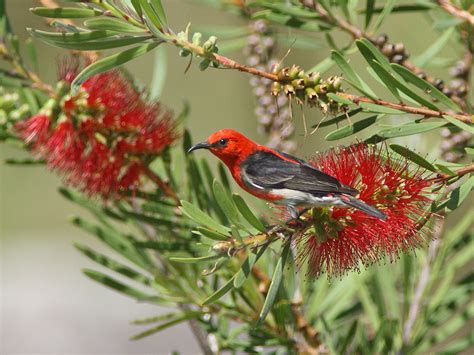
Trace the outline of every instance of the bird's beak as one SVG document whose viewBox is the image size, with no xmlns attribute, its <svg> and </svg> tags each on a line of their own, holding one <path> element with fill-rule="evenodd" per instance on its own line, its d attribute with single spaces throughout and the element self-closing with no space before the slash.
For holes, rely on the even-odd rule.
<svg viewBox="0 0 474 355">
<path fill-rule="evenodd" d="M 210 148 L 210 144 L 207 142 L 202 142 L 194 145 L 189 149 L 188 149 L 187 153 L 190 153 L 195 150 L 200 149 L 208 149 Z"/>
</svg>

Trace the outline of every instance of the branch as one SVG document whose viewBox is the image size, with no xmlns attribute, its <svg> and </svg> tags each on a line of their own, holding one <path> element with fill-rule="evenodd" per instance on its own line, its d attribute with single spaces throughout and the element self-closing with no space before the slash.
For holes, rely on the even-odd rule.
<svg viewBox="0 0 474 355">
<path fill-rule="evenodd" d="M 439 0 L 437 1 L 440 7 L 445 11 L 456 17 L 468 22 L 471 26 L 474 26 L 474 15 L 473 15 L 468 12 L 461 9 L 452 4 L 450 0 Z"/>
<path fill-rule="evenodd" d="M 405 46 L 401 43 L 393 44 L 388 43 L 388 38 L 385 34 L 378 36 L 372 36 L 341 18 L 335 15 L 329 14 L 317 1 L 311 0 L 300 0 L 300 3 L 305 7 L 314 10 L 320 17 L 326 23 L 339 28 L 343 31 L 351 35 L 355 41 L 355 39 L 366 38 L 379 48 L 380 51 L 392 62 L 402 65 L 417 75 L 421 77 L 442 91 L 448 96 L 460 102 L 460 100 L 456 92 L 448 89 L 442 80 L 429 75 L 423 70 L 408 60 L 408 55 L 405 50 Z M 439 2 L 450 2 L 445 0 L 439 0 Z"/>
<path fill-rule="evenodd" d="M 408 113 L 422 116 L 425 118 L 442 118 L 445 116 L 449 116 L 454 118 L 465 123 L 473 123 L 473 119 L 472 115 L 466 114 L 458 114 L 440 111 L 437 111 L 422 107 L 416 107 L 408 106 L 404 104 L 397 104 L 381 100 L 374 100 L 366 97 L 348 94 L 346 93 L 338 93 L 336 94 L 347 99 L 357 104 L 360 102 L 371 103 L 386 107 L 396 109 Z"/>
<path fill-rule="evenodd" d="M 193 53 L 198 56 L 206 58 L 220 64 L 220 66 L 229 69 L 231 69 L 268 79 L 274 82 L 278 82 L 284 85 L 290 82 L 286 79 L 281 77 L 275 73 L 271 73 L 239 63 L 234 60 L 215 53 L 206 53 L 202 47 L 189 42 L 185 40 L 174 37 L 171 42 L 176 45 L 185 49 Z M 422 107 L 414 107 L 403 104 L 398 104 L 380 100 L 375 100 L 362 96 L 353 95 L 342 92 L 336 92 L 336 94 L 349 100 L 357 104 L 361 102 L 371 103 L 399 110 L 408 113 L 422 116 L 426 118 L 433 117 L 438 118 L 442 118 L 447 115 L 466 123 L 473 123 L 473 119 L 471 115 L 462 113 L 460 114 L 437 111 Z"/>
</svg>

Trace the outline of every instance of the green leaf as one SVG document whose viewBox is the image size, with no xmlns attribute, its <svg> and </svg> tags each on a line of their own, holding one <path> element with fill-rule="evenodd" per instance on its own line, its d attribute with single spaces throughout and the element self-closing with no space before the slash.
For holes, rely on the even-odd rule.
<svg viewBox="0 0 474 355">
<path fill-rule="evenodd" d="M 354 320 L 351 326 L 347 332 L 346 336 L 345 336 L 341 346 L 341 348 L 339 351 L 340 354 L 344 354 L 348 353 L 346 351 L 354 338 L 355 335 L 357 330 L 358 322 L 357 320 Z"/>
<path fill-rule="evenodd" d="M 383 9 L 381 13 L 378 17 L 375 24 L 373 30 L 370 32 L 377 32 L 380 27 L 384 21 L 385 18 L 391 13 L 393 9 L 396 4 L 397 0 L 387 0 L 384 4 L 384 5 Z"/>
<path fill-rule="evenodd" d="M 128 22 L 116 18 L 108 17 L 103 17 L 99 18 L 94 18 L 84 21 L 85 26 L 90 29 L 95 30 L 113 31 L 122 32 L 132 32 L 130 33 L 144 32 L 144 29 L 133 25 Z"/>
<path fill-rule="evenodd" d="M 373 61 L 374 66 L 373 67 L 374 71 L 376 71 L 378 75 L 382 75 L 384 72 L 383 76 L 388 81 L 386 81 L 380 76 L 380 77 L 386 84 L 388 88 L 392 91 L 392 85 L 394 86 L 411 98 L 422 105 L 436 111 L 441 111 L 437 106 L 433 104 L 429 101 L 423 98 L 417 94 L 405 85 L 400 81 L 395 79 L 390 72 L 391 66 L 388 72 L 380 63 Z"/>
<path fill-rule="evenodd" d="M 31 63 L 32 66 L 36 72 L 39 72 L 37 51 L 35 46 L 31 38 L 28 38 L 25 43 L 26 45 L 26 53 L 28 58 Z"/>
<path fill-rule="evenodd" d="M 217 202 L 224 213 L 232 222 L 236 224 L 240 224 L 239 214 L 235 205 L 230 197 L 228 193 L 218 181 L 214 179 L 213 186 L 213 192 Z"/>
<path fill-rule="evenodd" d="M 76 91 L 81 84 L 86 80 L 91 77 L 95 75 L 109 70 L 119 66 L 127 62 L 145 54 L 157 47 L 161 42 L 151 43 L 146 44 L 126 50 L 122 52 L 114 54 L 110 56 L 97 61 L 87 67 L 79 73 L 72 83 L 73 91 Z"/>
<path fill-rule="evenodd" d="M 202 227 L 197 227 L 197 229 L 203 236 L 216 241 L 228 241 L 229 239 L 229 237 L 225 235 L 219 233 L 215 231 Z"/>
<path fill-rule="evenodd" d="M 188 243 L 178 242 L 167 242 L 147 241 L 145 242 L 136 242 L 135 241 L 134 246 L 138 248 L 147 249 L 157 250 L 161 252 L 174 251 L 185 250 L 189 250 L 190 246 Z"/>
<path fill-rule="evenodd" d="M 434 86 L 430 83 L 422 79 L 416 75 L 408 69 L 398 64 L 394 63 L 390 65 L 394 70 L 408 82 L 414 85 L 425 92 L 432 97 L 451 109 L 455 111 L 461 111 L 458 105 Z"/>
<path fill-rule="evenodd" d="M 86 51 L 91 50 L 103 50 L 117 48 L 131 45 L 143 42 L 150 39 L 150 36 L 136 36 L 136 37 L 108 38 L 103 40 L 95 41 L 71 42 L 67 42 L 43 40 L 52 46 L 65 49 Z"/>
<path fill-rule="evenodd" d="M 392 93 L 395 98 L 400 102 L 402 101 L 397 89 L 398 85 L 398 81 L 388 72 L 387 72 L 377 61 L 373 60 L 367 63 L 371 66 L 375 73 L 380 79 L 388 90 Z"/>
<path fill-rule="evenodd" d="M 377 132 L 376 134 L 384 138 L 391 138 L 411 135 L 430 131 L 441 127 L 446 125 L 446 122 L 440 121 L 435 122 L 413 122 L 401 125 L 394 126 L 389 128 L 385 128 Z"/>
<path fill-rule="evenodd" d="M 161 30 L 164 25 L 161 20 L 160 18 L 153 8 L 150 3 L 150 0 L 139 0 L 143 12 L 146 16 L 147 23 L 152 22 L 148 24 L 150 28 L 150 29 L 153 33 L 161 38 L 163 35 L 161 31 Z"/>
<path fill-rule="evenodd" d="M 255 216 L 241 196 L 237 194 L 233 194 L 233 198 L 234 202 L 242 216 L 255 228 L 259 231 L 261 232 L 265 232 L 266 231 L 265 227 L 259 219 Z"/>
<path fill-rule="evenodd" d="M 430 62 L 443 48 L 452 36 L 456 28 L 452 27 L 447 30 L 430 46 L 423 52 L 419 55 L 413 58 L 413 63 L 417 66 L 423 68 L 427 66 Z"/>
<path fill-rule="evenodd" d="M 341 53 L 333 50 L 331 53 L 331 58 L 339 67 L 343 72 L 347 81 L 358 90 L 365 95 L 373 99 L 377 99 L 377 96 L 370 88 L 357 74 L 352 68 Z"/>
<path fill-rule="evenodd" d="M 395 144 L 391 144 L 390 147 L 392 150 L 401 155 L 420 166 L 433 172 L 437 172 L 438 170 L 434 165 L 430 163 L 425 159 L 416 153 L 405 147 Z"/>
<path fill-rule="evenodd" d="M 161 23 L 163 27 L 166 27 L 167 25 L 167 20 L 165 12 L 161 0 L 149 0 L 150 3 L 153 9 L 159 18 Z"/>
<path fill-rule="evenodd" d="M 474 134 L 474 126 L 472 125 L 469 125 L 448 115 L 444 116 L 445 119 L 454 125 L 472 134 Z M 473 123 L 474 125 L 474 116 L 473 118 Z"/>
<path fill-rule="evenodd" d="M 140 0 L 130 0 L 132 6 L 137 14 L 139 18 L 142 18 L 142 9 L 140 5 Z"/>
<path fill-rule="evenodd" d="M 390 63 L 387 58 L 383 55 L 375 45 L 368 40 L 363 38 L 356 40 L 356 44 L 359 51 L 364 57 L 369 64 L 374 61 L 379 63 L 381 65 L 388 71 L 390 72 L 391 68 L 390 67 Z"/>
<path fill-rule="evenodd" d="M 37 165 L 44 165 L 46 161 L 42 160 L 38 160 L 27 158 L 23 158 L 25 159 L 7 159 L 3 162 L 8 165 L 16 165 L 20 166 L 22 165 L 26 166 Z"/>
<path fill-rule="evenodd" d="M 233 284 L 236 289 L 241 287 L 245 281 L 249 276 L 254 265 L 257 260 L 257 256 L 258 252 L 255 248 L 253 251 L 252 249 L 243 263 L 240 269 L 235 276 L 233 282 Z"/>
<path fill-rule="evenodd" d="M 234 277 L 234 287 L 239 288 L 243 285 L 246 279 L 250 276 L 252 269 L 255 264 L 260 258 L 264 253 L 270 244 L 271 243 L 266 243 L 259 248 L 261 249 L 253 248 L 250 252 L 242 265 L 240 269 Z"/>
<path fill-rule="evenodd" d="M 104 39 L 118 34 L 112 31 L 98 31 L 76 32 L 51 32 L 27 28 L 27 30 L 31 36 L 50 42 L 55 42 L 67 44 L 71 44 L 91 41 Z"/>
<path fill-rule="evenodd" d="M 290 243 L 288 242 L 282 247 L 282 252 L 279 258 L 273 274 L 271 282 L 261 311 L 256 326 L 257 327 L 261 325 L 270 311 L 276 299 L 279 290 L 283 275 L 285 265 L 288 255 L 290 247 Z"/>
<path fill-rule="evenodd" d="M 85 275 L 93 280 L 121 293 L 139 300 L 149 299 L 153 297 L 151 295 L 143 293 L 143 292 L 122 283 L 114 279 L 109 276 L 97 271 L 89 269 L 83 269 L 82 271 Z"/>
<path fill-rule="evenodd" d="M 336 102 L 341 103 L 347 105 L 354 105 L 354 103 L 350 100 L 348 99 L 333 93 L 328 93 L 327 96 Z"/>
<path fill-rule="evenodd" d="M 55 18 L 71 18 L 69 19 L 78 18 L 86 18 L 100 16 L 104 13 L 102 11 L 95 9 L 81 8 L 63 7 L 58 8 L 38 7 L 35 8 L 30 8 L 30 10 L 33 14 L 44 17 Z"/>
<path fill-rule="evenodd" d="M 348 118 L 352 117 L 363 111 L 363 109 L 361 108 L 357 108 L 350 111 L 346 112 L 345 112 L 333 118 L 326 121 L 322 121 L 319 123 L 312 126 L 312 128 L 321 127 L 325 127 L 330 126 L 334 124 L 337 124 L 342 121 L 347 120 L 348 120 Z"/>
<path fill-rule="evenodd" d="M 474 176 L 470 176 L 465 182 L 450 193 L 450 196 L 446 205 L 448 209 L 453 210 L 457 209 L 464 201 L 467 197 L 473 188 L 474 186 Z"/>
<path fill-rule="evenodd" d="M 366 30 L 369 26 L 371 22 L 373 16 L 375 5 L 375 0 L 366 0 L 365 20 L 365 28 Z"/>
<path fill-rule="evenodd" d="M 203 301 L 202 304 L 203 306 L 208 305 L 215 302 L 216 301 L 221 298 L 228 292 L 233 288 L 234 276 L 230 279 L 220 288 L 215 292 Z"/>
<path fill-rule="evenodd" d="M 332 141 L 344 138 L 356 133 L 372 125 L 377 121 L 379 117 L 378 115 L 373 115 L 375 116 L 370 116 L 354 123 L 352 125 L 350 124 L 335 130 L 326 135 L 325 140 Z"/>
<path fill-rule="evenodd" d="M 405 114 L 405 112 L 403 111 L 388 107 L 375 104 L 371 103 L 361 102 L 358 105 L 364 109 L 364 112 L 381 113 L 389 115 L 396 115 Z"/>
<path fill-rule="evenodd" d="M 153 266 L 150 261 L 137 251 L 132 243 L 123 235 L 111 228 L 99 226 L 86 221 L 79 217 L 73 217 L 72 223 L 85 231 L 98 237 L 103 242 L 124 257 L 146 270 Z"/>
<path fill-rule="evenodd" d="M 101 265 L 107 268 L 131 279 L 135 281 L 143 284 L 149 286 L 151 283 L 151 279 L 136 271 L 123 264 L 116 261 L 102 254 L 97 252 L 86 246 L 78 243 L 74 243 L 75 248 L 83 254 L 92 260 Z"/>
<path fill-rule="evenodd" d="M 166 47 L 160 46 L 155 52 L 152 80 L 150 86 L 150 97 L 154 99 L 158 99 L 161 95 L 165 86 L 166 79 L 168 68 Z"/>
<path fill-rule="evenodd" d="M 192 204 L 184 200 L 180 202 L 183 205 L 179 208 L 184 214 L 198 223 L 203 225 L 224 235 L 229 235 L 230 229 L 221 225 L 197 207 Z"/>
<path fill-rule="evenodd" d="M 170 257 L 169 260 L 172 261 L 182 263 L 190 263 L 192 264 L 201 262 L 205 262 L 221 258 L 224 255 L 220 254 L 213 254 L 215 255 L 210 255 L 199 257 Z"/>
<path fill-rule="evenodd" d="M 177 317 L 177 318 L 154 327 L 131 337 L 130 340 L 138 340 L 150 335 L 154 334 L 158 332 L 185 321 L 198 318 L 204 314 L 199 311 L 187 311 L 182 315 Z"/>
</svg>

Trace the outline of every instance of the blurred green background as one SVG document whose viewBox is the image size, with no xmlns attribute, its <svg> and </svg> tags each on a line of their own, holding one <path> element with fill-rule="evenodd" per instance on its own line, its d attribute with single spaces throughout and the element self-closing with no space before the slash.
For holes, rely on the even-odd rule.
<svg viewBox="0 0 474 355">
<path fill-rule="evenodd" d="M 61 180 L 43 167 L 14 167 L 0 164 L 0 260 L 1 274 L 0 305 L 0 353 L 168 353 L 175 349 L 189 354 L 195 348 L 195 341 L 186 325 L 182 325 L 137 342 L 128 342 L 128 337 L 137 330 L 127 324 L 132 319 L 157 314 L 164 310 L 149 305 L 139 304 L 91 282 L 80 273 L 80 269 L 93 265 L 73 249 L 72 241 L 80 240 L 100 250 L 101 246 L 90 236 L 72 227 L 68 222 L 68 215 L 82 213 L 59 196 L 56 190 Z M 167 48 L 168 69 L 162 102 L 177 114 L 187 100 L 192 110 L 187 122 L 195 140 L 202 140 L 215 130 L 223 128 L 234 128 L 263 143 L 265 138 L 257 135 L 253 96 L 246 75 L 233 71 L 209 70 L 201 73 L 195 64 L 188 73 L 183 74 L 188 60 L 179 57 L 175 48 Z M 222 25 L 245 24 L 243 19 L 191 1 L 164 1 L 173 29 L 183 29 L 191 20 L 193 27 L 212 24 Z M 394 42 L 403 40 L 410 53 L 420 53 L 439 35 L 430 29 L 429 21 L 422 15 L 391 16 L 383 29 Z M 7 0 L 7 8 L 14 30 L 23 39 L 27 38 L 25 27 L 42 28 L 44 24 L 41 19 L 30 14 L 28 8 L 39 5 L 39 1 L 23 0 Z M 296 108 L 294 117 L 297 127 L 298 155 L 305 157 L 331 146 L 323 138 L 331 128 L 321 129 L 314 135 L 305 138 L 300 110 Z M 56 58 L 66 53 L 36 41 L 40 55 L 41 75 L 45 81 L 55 83 Z M 312 51 L 292 50 L 285 63 L 297 63 L 309 69 L 330 54 L 328 47 Z M 153 71 L 154 53 L 131 62 L 127 67 L 140 83 L 149 84 Z M 438 154 L 433 142 L 438 142 L 436 132 L 414 141 L 398 141 L 434 158 Z M 0 145 L 0 159 L 25 156 L 22 152 L 5 145 Z M 307 109 L 305 116 L 308 124 L 316 124 L 323 116 L 315 110 Z M 436 68 L 430 68 L 431 73 L 446 77 L 446 71 Z M 243 62 L 243 56 L 237 52 L 228 55 Z M 280 47 L 282 55 L 289 49 Z M 446 51 L 453 50 L 447 44 Z M 360 61 L 360 69 L 366 71 Z M 296 34 L 289 34 L 291 40 Z"/>
</svg>

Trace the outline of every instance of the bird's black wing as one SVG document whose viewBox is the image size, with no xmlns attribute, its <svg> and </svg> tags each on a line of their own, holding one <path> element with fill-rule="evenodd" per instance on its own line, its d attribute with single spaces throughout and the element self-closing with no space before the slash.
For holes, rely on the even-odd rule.
<svg viewBox="0 0 474 355">
<path fill-rule="evenodd" d="M 317 195 L 321 194 L 336 193 L 344 193 L 354 195 L 358 193 L 358 191 L 341 183 L 335 178 L 313 167 L 306 162 L 290 155 L 277 152 L 291 161 L 285 160 L 269 151 L 258 151 L 247 158 L 242 164 L 243 181 L 247 181 L 252 185 L 267 189 L 292 189 Z"/>
</svg>

